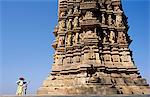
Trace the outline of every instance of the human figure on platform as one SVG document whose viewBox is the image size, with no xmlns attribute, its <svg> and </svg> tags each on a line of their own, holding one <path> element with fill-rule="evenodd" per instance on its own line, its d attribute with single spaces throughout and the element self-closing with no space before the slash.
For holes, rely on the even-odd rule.
<svg viewBox="0 0 150 97">
<path fill-rule="evenodd" d="M 18 86 L 17 87 L 16 95 L 21 96 L 23 95 L 24 89 L 24 80 L 26 80 L 22 77 L 21 76 L 17 82 L 16 82 Z"/>
</svg>

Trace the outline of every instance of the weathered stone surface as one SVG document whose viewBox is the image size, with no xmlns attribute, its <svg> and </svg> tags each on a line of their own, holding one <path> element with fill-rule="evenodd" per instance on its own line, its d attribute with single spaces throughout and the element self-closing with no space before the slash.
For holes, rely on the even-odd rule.
<svg viewBox="0 0 150 97">
<path fill-rule="evenodd" d="M 56 38 L 56 39 L 52 45 L 55 50 L 54 59 L 54 63 L 52 66 L 52 71 L 50 76 L 44 81 L 42 86 L 38 89 L 37 94 L 40 95 L 120 95 L 133 95 L 150 94 L 150 88 L 145 79 L 141 77 L 135 65 L 132 57 L 132 53 L 129 48 L 131 41 L 129 36 L 127 32 L 128 28 L 127 19 L 122 9 L 121 0 L 59 0 L 59 4 L 58 9 L 59 9 L 58 24 L 55 28 L 53 32 Z"/>
<path fill-rule="evenodd" d="M 47 95 L 43 96 L 45 95 L 41 96 L 32 96 L 26 95 L 28 96 L 0 96 L 1 97 L 150 97 L 150 95 L 123 95 L 109 96 L 98 96 L 94 95 L 96 96 L 92 95 L 94 96 L 90 95 L 92 96 L 87 95 L 83 96 L 85 95 L 79 96 L 81 95 L 77 96 L 67 96 L 69 95 L 65 96 L 45 96 Z"/>
</svg>

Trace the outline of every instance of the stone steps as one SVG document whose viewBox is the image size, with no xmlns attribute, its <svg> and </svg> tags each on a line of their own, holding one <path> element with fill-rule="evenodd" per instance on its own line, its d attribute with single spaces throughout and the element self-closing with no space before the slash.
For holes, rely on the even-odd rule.
<svg viewBox="0 0 150 97">
<path fill-rule="evenodd" d="M 150 97 L 150 95 L 127 95 L 129 96 L 125 95 L 127 96 L 123 95 L 109 96 L 32 96 L 28 95 L 26 96 L 0 96 L 1 97 Z"/>
</svg>

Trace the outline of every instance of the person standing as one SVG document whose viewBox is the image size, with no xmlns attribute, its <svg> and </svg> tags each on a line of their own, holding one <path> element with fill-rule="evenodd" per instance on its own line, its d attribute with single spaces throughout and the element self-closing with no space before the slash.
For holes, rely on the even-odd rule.
<svg viewBox="0 0 150 97">
<path fill-rule="evenodd" d="M 23 95 L 24 89 L 24 80 L 26 80 L 22 77 L 21 76 L 17 82 L 16 82 L 18 86 L 17 87 L 16 95 L 21 96 Z"/>
</svg>

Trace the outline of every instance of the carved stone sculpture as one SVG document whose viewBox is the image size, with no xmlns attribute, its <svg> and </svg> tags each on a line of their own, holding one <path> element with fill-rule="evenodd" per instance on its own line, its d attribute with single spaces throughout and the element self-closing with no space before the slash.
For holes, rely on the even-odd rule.
<svg viewBox="0 0 150 97">
<path fill-rule="evenodd" d="M 61 31 L 64 27 L 65 29 L 65 20 L 61 20 L 60 22 L 59 20 L 59 31 Z"/>
<path fill-rule="evenodd" d="M 71 30 L 72 28 L 72 19 L 69 19 L 67 25 L 67 30 Z"/>
<path fill-rule="evenodd" d="M 112 16 L 110 14 L 108 17 L 108 25 L 111 26 L 112 24 Z"/>
<path fill-rule="evenodd" d="M 124 32 L 119 32 L 118 35 L 118 43 L 123 44 L 127 43 L 126 37 Z"/>
<path fill-rule="evenodd" d="M 103 32 L 103 43 L 105 43 L 109 40 L 107 38 L 108 36 L 108 35 L 105 29 Z"/>
<path fill-rule="evenodd" d="M 63 37 L 59 37 L 58 46 L 59 47 L 63 45 L 64 43 L 64 38 Z"/>
<path fill-rule="evenodd" d="M 93 13 L 91 11 L 87 11 L 85 15 L 84 19 L 92 19 L 93 17 Z"/>
<path fill-rule="evenodd" d="M 74 28 L 77 28 L 79 25 L 79 18 L 77 17 L 74 18 L 74 23 L 73 24 Z"/>
<path fill-rule="evenodd" d="M 72 35 L 70 34 L 69 33 L 67 40 L 67 45 L 70 46 L 71 44 L 71 39 Z"/>
<path fill-rule="evenodd" d="M 78 6 L 75 6 L 74 9 L 74 13 L 76 13 L 80 10 L 78 10 Z"/>
<path fill-rule="evenodd" d="M 105 16 L 106 15 L 102 14 L 102 24 L 105 24 Z"/>
<path fill-rule="evenodd" d="M 111 56 L 107 54 L 105 55 L 104 56 L 104 61 L 106 62 L 110 62 L 111 60 Z"/>
<path fill-rule="evenodd" d="M 73 11 L 72 9 L 73 8 L 69 9 L 68 14 L 69 15 L 71 15 Z"/>
<path fill-rule="evenodd" d="M 66 13 L 65 12 L 61 12 L 60 17 L 66 16 L 65 15 Z"/>
<path fill-rule="evenodd" d="M 115 33 L 112 31 L 110 31 L 109 40 L 111 44 L 112 42 L 112 45 L 115 41 Z"/>
<path fill-rule="evenodd" d="M 84 37 L 95 37 L 96 35 L 96 33 L 92 32 L 94 31 L 89 30 L 87 31 L 86 32 Z"/>
<path fill-rule="evenodd" d="M 108 4 L 107 5 L 107 9 L 110 10 L 112 9 L 112 7 L 110 3 Z"/>
<path fill-rule="evenodd" d="M 75 38 L 75 42 L 77 45 L 79 38 L 79 33 L 76 33 Z"/>
<path fill-rule="evenodd" d="M 121 27 L 122 25 L 122 16 L 120 15 L 116 15 L 116 25 L 117 27 Z"/>
</svg>

